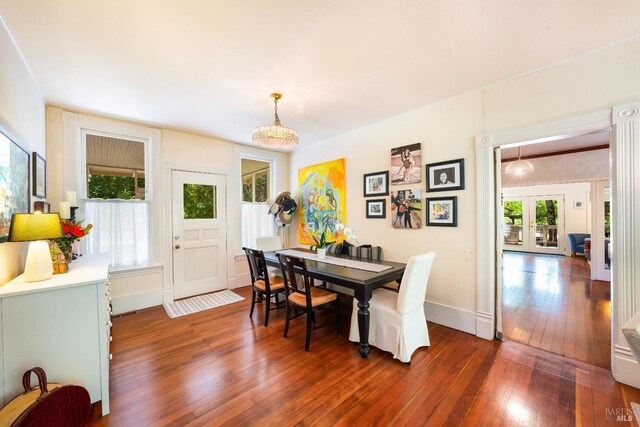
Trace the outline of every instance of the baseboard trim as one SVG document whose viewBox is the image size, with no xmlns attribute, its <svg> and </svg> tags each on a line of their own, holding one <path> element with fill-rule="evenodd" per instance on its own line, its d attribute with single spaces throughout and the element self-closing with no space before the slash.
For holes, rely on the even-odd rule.
<svg viewBox="0 0 640 427">
<path fill-rule="evenodd" d="M 614 366 L 614 370 L 613 375 L 616 381 L 635 387 L 640 389 L 640 365 L 631 354 L 630 350 L 621 348 L 616 348 L 615 350 L 613 366 Z"/>
<path fill-rule="evenodd" d="M 250 284 L 250 274 L 248 273 L 244 273 L 228 277 L 228 289 L 234 289 L 247 286 Z"/>
<path fill-rule="evenodd" d="M 163 304 L 163 293 L 161 289 L 146 291 L 138 293 L 114 297 L 112 298 L 113 314 L 116 315 Z"/>
<path fill-rule="evenodd" d="M 174 301 L 174 297 L 173 284 L 170 285 L 170 286 L 163 288 L 162 292 L 163 302 L 165 304 L 173 303 Z"/>
<path fill-rule="evenodd" d="M 429 301 L 425 301 L 424 305 L 426 317 L 428 321 L 452 328 L 457 330 L 476 335 L 476 313 L 455 307 Z"/>
<path fill-rule="evenodd" d="M 493 340 L 495 336 L 494 324 L 493 317 L 491 314 L 480 312 L 475 313 L 476 335 L 481 338 L 489 340 Z"/>
</svg>

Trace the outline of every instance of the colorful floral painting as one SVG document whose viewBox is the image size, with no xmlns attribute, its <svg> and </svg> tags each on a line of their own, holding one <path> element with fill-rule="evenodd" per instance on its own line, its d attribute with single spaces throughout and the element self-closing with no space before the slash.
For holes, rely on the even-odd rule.
<svg viewBox="0 0 640 427">
<path fill-rule="evenodd" d="M 0 242 L 6 241 L 9 231 L 11 217 L 13 213 L 24 213 L 29 212 L 29 153 L 25 151 L 6 136 L 0 132 Z"/>
<path fill-rule="evenodd" d="M 335 241 L 337 231 L 335 227 L 337 223 L 345 223 L 346 202 L 345 193 L 345 158 L 335 160 L 299 169 L 298 174 L 300 201 L 299 206 L 303 209 L 299 210 L 299 241 L 303 244 L 315 244 L 312 236 L 319 237 L 322 232 L 326 230 L 326 237 L 328 241 Z"/>
</svg>

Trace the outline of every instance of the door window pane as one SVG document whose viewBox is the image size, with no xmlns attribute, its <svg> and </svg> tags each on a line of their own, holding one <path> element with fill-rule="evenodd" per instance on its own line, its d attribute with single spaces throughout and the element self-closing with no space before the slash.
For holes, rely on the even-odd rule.
<svg viewBox="0 0 640 427">
<path fill-rule="evenodd" d="M 185 183 L 183 186 L 184 219 L 213 219 L 217 218 L 216 194 L 216 186 L 212 185 L 193 184 Z"/>
<path fill-rule="evenodd" d="M 536 247 L 554 248 L 558 248 L 558 201 L 553 199 L 544 199 L 542 200 L 536 200 L 536 210 L 535 214 L 536 232 Z"/>
<path fill-rule="evenodd" d="M 523 246 L 523 231 L 522 227 L 523 223 L 523 217 L 522 213 L 523 203 L 522 201 L 504 201 L 504 244 L 509 245 L 516 245 Z"/>
</svg>

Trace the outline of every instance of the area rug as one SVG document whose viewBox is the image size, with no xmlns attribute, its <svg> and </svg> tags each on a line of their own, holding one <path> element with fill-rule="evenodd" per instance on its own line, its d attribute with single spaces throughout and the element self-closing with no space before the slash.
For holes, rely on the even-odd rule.
<svg viewBox="0 0 640 427">
<path fill-rule="evenodd" d="M 174 318 L 187 315 L 237 302 L 244 300 L 244 298 L 230 290 L 223 290 L 223 291 L 187 298 L 163 305 L 166 312 L 170 318 Z"/>
</svg>

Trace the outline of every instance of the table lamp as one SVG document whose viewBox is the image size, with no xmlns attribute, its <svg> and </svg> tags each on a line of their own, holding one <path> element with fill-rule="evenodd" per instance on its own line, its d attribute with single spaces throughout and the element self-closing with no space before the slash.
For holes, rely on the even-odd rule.
<svg viewBox="0 0 640 427">
<path fill-rule="evenodd" d="M 46 240 L 62 237 L 64 236 L 60 217 L 58 213 L 36 213 L 32 214 L 22 213 L 17 214 L 13 214 L 10 226 L 8 241 L 13 242 L 31 242 L 28 250 L 24 273 L 27 281 L 32 282 L 46 280 L 52 277 L 53 269 L 49 246 Z"/>
</svg>

